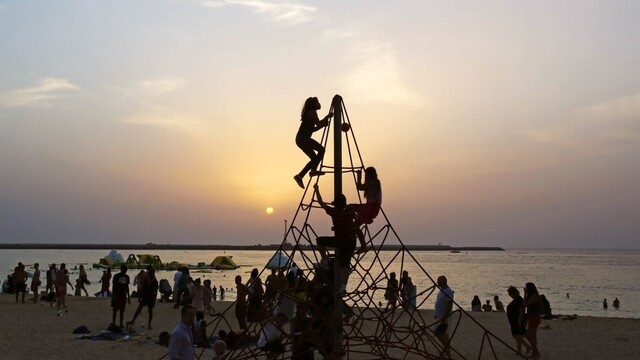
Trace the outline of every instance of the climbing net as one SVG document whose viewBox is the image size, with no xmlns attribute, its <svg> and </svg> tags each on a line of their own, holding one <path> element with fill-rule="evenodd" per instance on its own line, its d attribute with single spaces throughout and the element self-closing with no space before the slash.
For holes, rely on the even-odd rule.
<svg viewBox="0 0 640 360">
<path fill-rule="evenodd" d="M 296 315 L 288 314 L 293 327 L 283 327 L 285 353 L 279 355 L 278 359 L 306 359 L 304 351 L 315 351 L 325 358 L 382 359 L 438 359 L 447 357 L 445 348 L 434 332 L 439 323 L 434 320 L 432 313 L 425 309 L 432 306 L 440 289 L 423 264 L 406 248 L 383 209 L 373 224 L 366 224 L 361 227 L 369 250 L 363 253 L 356 253 L 351 260 L 349 281 L 345 292 L 339 294 L 333 282 L 332 267 L 324 263 L 316 244 L 317 237 L 329 232 L 329 217 L 322 211 L 311 185 L 320 183 L 323 176 L 309 177 L 294 217 L 287 229 L 278 252 L 286 254 L 300 271 L 296 276 L 300 278 L 288 286 L 281 283 L 276 289 L 276 294 L 267 298 L 262 304 L 258 321 L 250 323 L 248 329 L 238 334 L 235 345 L 231 346 L 227 359 L 253 359 L 261 355 L 261 351 L 253 344 L 268 323 L 274 323 L 273 315 L 287 309 L 293 303 Z M 458 359 L 511 357 L 517 351 L 482 325 L 453 300 L 454 305 L 449 324 L 450 356 Z M 364 201 L 355 187 L 357 172 L 365 169 L 352 125 L 342 99 L 337 96 L 340 106 L 332 105 L 332 110 L 340 112 L 342 123 L 350 125 L 342 128 L 345 148 L 343 166 L 339 169 L 325 162 L 326 152 L 319 169 L 327 175 L 339 171 L 353 178 L 353 190 L 360 204 Z M 220 330 L 238 329 L 234 314 L 235 302 L 211 320 L 208 327 L 214 335 Z M 400 278 L 398 287 L 390 286 L 391 273 L 401 274 L 410 269 L 412 277 L 428 284 L 418 292 Z M 466 344 L 477 338 L 474 348 L 456 348 L 457 338 L 464 338 Z M 321 143 L 327 149 L 332 123 L 323 129 Z M 342 314 L 336 315 L 336 298 L 342 298 Z M 334 336 L 336 331 L 342 333 L 342 343 L 337 343 Z"/>
</svg>

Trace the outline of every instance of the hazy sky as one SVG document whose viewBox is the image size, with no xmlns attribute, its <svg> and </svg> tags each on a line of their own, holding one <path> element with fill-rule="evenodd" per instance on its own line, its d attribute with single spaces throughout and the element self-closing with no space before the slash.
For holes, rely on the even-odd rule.
<svg viewBox="0 0 640 360">
<path fill-rule="evenodd" d="M 292 179 L 307 159 L 294 143 L 303 101 L 310 96 L 320 97 L 325 115 L 334 94 L 342 94 L 366 165 L 376 166 L 383 184 L 385 210 L 401 239 L 408 244 L 446 244 L 462 246 L 639 248 L 640 244 L 640 1 L 292 1 L 258 0 L 16 1 L 0 0 L 0 242 L 88 242 L 264 244 L 281 242 L 284 220 L 292 217 L 302 193 Z M 330 187 L 328 177 L 320 186 Z"/>
</svg>

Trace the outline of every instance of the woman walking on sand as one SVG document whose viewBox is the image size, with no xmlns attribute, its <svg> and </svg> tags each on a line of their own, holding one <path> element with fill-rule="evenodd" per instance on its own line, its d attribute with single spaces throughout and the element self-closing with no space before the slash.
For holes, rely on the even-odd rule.
<svg viewBox="0 0 640 360">
<path fill-rule="evenodd" d="M 531 359 L 538 359 L 540 355 L 537 342 L 537 329 L 541 321 L 540 315 L 541 313 L 541 303 L 539 294 L 537 288 L 532 282 L 525 283 L 524 294 L 524 304 L 526 311 L 527 326 L 526 337 L 531 345 L 532 350 Z"/>
<path fill-rule="evenodd" d="M 321 105 L 317 97 L 310 97 L 305 101 L 301 115 L 301 123 L 296 136 L 296 145 L 311 159 L 299 173 L 294 176 L 294 179 L 299 186 L 304 189 L 303 179 L 307 172 L 311 171 L 309 176 L 321 175 L 323 174 L 317 171 L 317 167 L 320 163 L 324 155 L 325 150 L 323 146 L 312 138 L 312 134 L 318 130 L 327 126 L 328 120 L 334 115 L 331 112 L 320 121 L 316 111 L 321 109 Z"/>
</svg>

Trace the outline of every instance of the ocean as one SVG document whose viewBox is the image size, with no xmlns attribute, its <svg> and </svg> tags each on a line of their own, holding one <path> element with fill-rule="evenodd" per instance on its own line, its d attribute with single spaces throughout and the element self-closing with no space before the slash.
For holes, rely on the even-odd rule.
<svg viewBox="0 0 640 360">
<path fill-rule="evenodd" d="M 521 290 L 528 281 L 535 283 L 541 294 L 545 294 L 551 305 L 554 314 L 607 317 L 640 318 L 640 250 L 510 249 L 506 251 L 473 251 L 457 253 L 442 251 L 415 251 L 410 253 L 432 278 L 446 274 L 450 286 L 455 292 L 455 301 L 466 310 L 470 310 L 472 297 L 477 294 L 483 303 L 498 294 L 505 305 L 510 301 L 507 293 L 508 286 L 513 285 Z M 0 268 L 3 278 L 10 274 L 19 261 L 27 265 L 27 271 L 32 272 L 32 264 L 40 262 L 44 286 L 44 273 L 48 264 L 65 262 L 71 274 L 71 281 L 75 286 L 79 264 L 85 265 L 91 284 L 86 287 L 91 295 L 101 289 L 98 282 L 103 272 L 99 269 L 92 269 L 91 265 L 107 254 L 106 250 L 0 250 Z M 163 262 L 175 261 L 192 264 L 203 262 L 210 263 L 217 255 L 230 255 L 237 264 L 242 265 L 239 269 L 206 273 L 192 273 L 193 278 L 211 279 L 213 285 L 227 289 L 225 300 L 233 300 L 235 296 L 234 277 L 239 274 L 246 278 L 253 267 L 262 269 L 274 253 L 270 251 L 248 251 L 158 250 L 155 254 L 159 255 Z M 408 270 L 419 292 L 432 285 L 429 279 L 412 259 L 405 257 L 404 269 Z M 380 252 L 380 264 L 389 264 L 396 252 Z M 158 271 L 158 279 L 166 278 L 173 285 L 173 271 Z M 388 271 L 400 272 L 400 259 L 395 259 Z M 433 308 L 435 296 L 423 303 L 422 308 Z M 120 251 L 125 259 L 130 253 L 140 254 L 148 251 Z M 613 309 L 612 303 L 616 296 L 620 301 L 620 309 Z M 610 308 L 603 310 L 602 301 L 606 298 Z M 132 269 L 128 272 L 132 280 L 138 270 Z M 381 269 L 376 265 L 370 271 L 375 274 Z M 372 256 L 364 258 L 371 263 Z M 349 284 L 355 281 L 353 273 Z M 261 278 L 266 278 L 266 271 Z"/>
</svg>

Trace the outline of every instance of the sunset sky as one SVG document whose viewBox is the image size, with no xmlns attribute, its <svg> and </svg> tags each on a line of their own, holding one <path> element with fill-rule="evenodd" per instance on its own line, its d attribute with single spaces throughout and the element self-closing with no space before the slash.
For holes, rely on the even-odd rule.
<svg viewBox="0 0 640 360">
<path fill-rule="evenodd" d="M 284 225 L 293 215 L 303 192 L 292 179 L 307 160 L 294 141 L 304 100 L 317 95 L 323 106 L 318 115 L 325 116 L 335 93 L 343 96 L 365 164 L 377 168 L 384 189 L 384 210 L 404 243 L 474 246 L 581 248 L 640 248 L 640 1 L 319 1 L 221 0 L 54 1 L 0 0 L 0 242 L 251 244 L 280 243 Z M 331 194 L 329 177 L 320 184 Z"/>
</svg>

